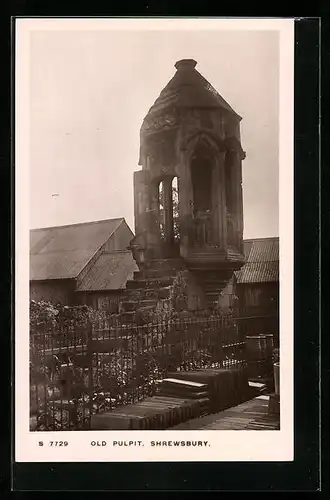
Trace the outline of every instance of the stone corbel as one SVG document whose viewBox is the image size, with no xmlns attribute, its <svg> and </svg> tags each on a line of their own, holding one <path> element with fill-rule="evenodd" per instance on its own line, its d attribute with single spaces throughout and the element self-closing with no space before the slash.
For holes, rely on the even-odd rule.
<svg viewBox="0 0 330 500">
<path fill-rule="evenodd" d="M 244 160 L 246 156 L 245 150 L 244 152 L 243 150 L 240 141 L 235 137 L 229 137 L 225 139 L 223 143 L 226 150 L 227 151 L 231 151 L 237 153 L 240 160 Z"/>
</svg>

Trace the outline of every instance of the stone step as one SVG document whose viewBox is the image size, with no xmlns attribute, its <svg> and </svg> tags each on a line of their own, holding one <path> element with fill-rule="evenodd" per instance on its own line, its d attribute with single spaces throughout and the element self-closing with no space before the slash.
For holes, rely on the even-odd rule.
<svg viewBox="0 0 330 500">
<path fill-rule="evenodd" d="M 155 269 L 170 268 L 175 269 L 185 267 L 183 259 L 179 258 L 169 258 L 167 259 L 153 259 L 149 261 L 148 266 L 149 269 Z"/>
<path fill-rule="evenodd" d="M 141 298 L 137 300 L 123 300 L 120 305 L 121 312 L 125 312 L 136 311 L 141 309 L 141 307 L 150 307 L 148 306 L 156 307 L 157 303 L 158 303 L 158 299 L 141 299 Z"/>
<path fill-rule="evenodd" d="M 205 294 L 207 298 L 212 298 L 217 299 L 219 296 L 221 292 L 222 291 L 214 292 L 205 291 Z"/>
<path fill-rule="evenodd" d="M 204 292 L 207 294 L 212 295 L 219 295 L 223 289 L 219 289 L 215 290 L 214 288 L 212 289 L 204 288 Z"/>
<path fill-rule="evenodd" d="M 157 306 L 158 300 L 154 299 L 145 299 L 140 301 L 140 307 L 144 308 L 147 307 L 151 307 L 153 308 Z"/>
<path fill-rule="evenodd" d="M 166 277 L 150 278 L 135 280 L 128 280 L 125 286 L 129 289 L 150 288 L 152 288 L 153 289 L 171 285 L 173 283 L 173 279 L 172 277 L 164 276 Z"/>
<path fill-rule="evenodd" d="M 156 293 L 158 294 L 158 299 L 164 299 L 162 300 L 169 298 L 171 293 L 171 286 L 165 286 L 167 287 L 162 287 L 158 288 Z"/>
<path fill-rule="evenodd" d="M 136 289 L 125 289 L 125 300 L 138 300 L 136 301 L 143 300 L 154 300 L 165 299 L 169 298 L 171 290 L 171 286 L 166 286 L 168 287 L 163 287 L 155 289 L 146 288 Z"/>
<path fill-rule="evenodd" d="M 146 279 L 152 278 L 165 277 L 169 277 L 174 278 L 178 271 L 172 268 L 162 268 L 160 269 L 150 269 L 146 270 Z"/>
<path fill-rule="evenodd" d="M 139 305 L 139 304 L 138 300 L 125 300 L 120 303 L 120 311 L 122 312 L 126 312 L 135 311 L 138 309 Z"/>
<path fill-rule="evenodd" d="M 201 285 L 202 286 L 204 290 L 214 291 L 218 291 L 218 290 L 222 291 L 225 288 L 226 284 L 216 283 L 212 284 L 203 282 Z"/>
<path fill-rule="evenodd" d="M 138 311 L 141 312 L 149 312 L 153 310 L 154 308 L 154 306 L 152 305 L 142 305 L 140 306 Z"/>
<path fill-rule="evenodd" d="M 158 297 L 157 290 L 156 290 L 145 288 L 141 289 L 126 289 L 125 292 L 125 300 L 132 300 L 151 299 L 157 299 Z"/>
<path fill-rule="evenodd" d="M 161 288 L 165 286 L 171 286 L 173 283 L 173 277 L 169 276 L 163 276 L 165 277 L 149 278 L 146 279 L 147 285 L 150 288 Z"/>
</svg>

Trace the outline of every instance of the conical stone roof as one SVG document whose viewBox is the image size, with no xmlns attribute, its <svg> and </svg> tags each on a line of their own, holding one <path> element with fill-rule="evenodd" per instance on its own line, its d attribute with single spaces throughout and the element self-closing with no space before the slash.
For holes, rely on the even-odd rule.
<svg viewBox="0 0 330 500">
<path fill-rule="evenodd" d="M 240 120 L 241 118 L 202 75 L 195 69 L 197 62 L 192 59 L 184 59 L 176 62 L 175 66 L 177 70 L 174 76 L 162 91 L 157 99 L 146 115 L 145 121 L 153 116 L 161 114 L 169 108 L 221 108 L 234 115 Z"/>
</svg>

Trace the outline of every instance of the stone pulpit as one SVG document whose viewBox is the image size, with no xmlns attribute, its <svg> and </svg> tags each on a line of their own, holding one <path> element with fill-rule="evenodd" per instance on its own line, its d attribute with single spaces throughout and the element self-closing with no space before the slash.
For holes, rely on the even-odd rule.
<svg viewBox="0 0 330 500">
<path fill-rule="evenodd" d="M 211 281 L 224 284 L 244 262 L 243 241 L 242 161 L 245 157 L 240 138 L 240 117 L 201 74 L 196 69 L 196 61 L 188 58 L 175 63 L 176 73 L 160 94 L 143 121 L 140 133 L 140 153 L 139 164 L 142 168 L 134 173 L 135 236 L 133 244 L 138 263 L 148 267 L 148 262 L 157 259 L 180 259 L 188 270 L 201 278 L 204 283 Z"/>
</svg>

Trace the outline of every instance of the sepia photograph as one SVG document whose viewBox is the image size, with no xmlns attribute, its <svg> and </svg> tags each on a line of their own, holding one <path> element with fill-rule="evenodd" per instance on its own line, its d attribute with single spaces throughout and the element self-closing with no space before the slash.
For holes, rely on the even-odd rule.
<svg viewBox="0 0 330 500">
<path fill-rule="evenodd" d="M 293 62 L 293 20 L 63 19 L 17 21 L 17 96 L 16 135 L 17 147 L 17 230 L 23 234 L 18 254 L 17 292 L 23 297 L 16 300 L 21 321 L 16 328 L 16 381 L 16 397 L 24 399 L 16 405 L 16 422 L 32 440 L 46 444 L 48 437 L 69 449 L 71 435 L 87 436 L 89 448 L 111 447 L 112 459 L 126 447 L 138 455 L 145 445 L 152 461 L 152 449 L 185 448 L 206 448 L 224 439 L 225 431 L 263 431 L 259 438 L 281 443 L 273 457 L 292 452 L 292 252 L 292 202 Z M 284 42 L 281 22 L 291 35 Z M 283 68 L 289 71 L 283 85 Z M 289 99 L 282 95 L 289 88 Z M 256 435 L 242 432 L 238 436 Z"/>
</svg>

